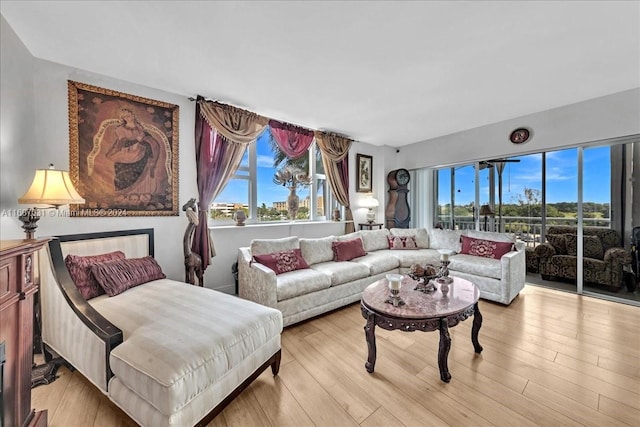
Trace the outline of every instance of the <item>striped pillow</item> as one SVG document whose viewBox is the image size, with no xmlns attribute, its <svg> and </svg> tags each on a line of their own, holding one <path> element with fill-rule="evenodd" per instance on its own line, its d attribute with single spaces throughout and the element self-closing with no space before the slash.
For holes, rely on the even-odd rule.
<svg viewBox="0 0 640 427">
<path fill-rule="evenodd" d="M 166 277 L 161 268 L 152 256 L 147 256 L 143 258 L 135 258 L 118 260 L 95 264 L 91 268 L 91 272 L 97 281 L 109 297 L 115 296 L 131 288 L 154 280 L 161 279 Z"/>
<path fill-rule="evenodd" d="M 112 252 L 98 255 L 85 256 L 81 256 L 69 254 L 65 259 L 65 264 L 74 283 L 85 300 L 96 297 L 105 293 L 103 289 L 98 283 L 91 273 L 91 266 L 98 263 L 117 260 L 125 258 L 125 254 L 121 251 Z"/>
</svg>

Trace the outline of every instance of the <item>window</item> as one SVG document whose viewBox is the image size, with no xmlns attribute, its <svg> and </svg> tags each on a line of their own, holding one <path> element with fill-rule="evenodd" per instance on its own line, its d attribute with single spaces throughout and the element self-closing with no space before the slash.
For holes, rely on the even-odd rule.
<svg viewBox="0 0 640 427">
<path fill-rule="evenodd" d="M 239 209 L 244 209 L 247 214 L 247 223 L 255 223 L 281 221 L 289 221 L 287 201 L 292 193 L 289 185 L 285 186 L 274 182 L 275 172 L 286 166 L 293 167 L 309 179 L 296 183 L 295 194 L 299 199 L 299 208 L 295 220 L 324 220 L 329 207 L 332 201 L 320 155 L 315 143 L 310 147 L 308 155 L 292 160 L 285 157 L 272 139 L 270 131 L 268 127 L 255 143 L 249 145 L 239 168 L 229 181 L 223 191 L 214 201 L 211 206 L 211 221 L 215 224 L 233 223 L 233 213 Z"/>
</svg>

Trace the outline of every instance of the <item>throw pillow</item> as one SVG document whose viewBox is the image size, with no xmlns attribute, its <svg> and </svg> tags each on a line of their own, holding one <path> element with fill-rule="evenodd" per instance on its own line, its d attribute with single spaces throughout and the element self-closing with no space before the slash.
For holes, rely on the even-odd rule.
<svg viewBox="0 0 640 427">
<path fill-rule="evenodd" d="M 105 294 L 104 290 L 92 275 L 91 270 L 92 265 L 97 263 L 116 260 L 125 258 L 125 254 L 119 250 L 114 252 L 89 256 L 81 256 L 69 254 L 65 259 L 65 264 L 74 283 L 85 300 L 87 300 Z"/>
<path fill-rule="evenodd" d="M 393 250 L 412 249 L 417 249 L 418 247 L 416 240 L 414 236 L 388 236 L 388 248 Z"/>
<path fill-rule="evenodd" d="M 471 238 L 472 237 L 462 236 L 462 249 L 460 253 L 489 258 L 498 259 L 513 249 L 514 244 L 510 242 L 497 242 L 488 240 Z"/>
<path fill-rule="evenodd" d="M 155 280 L 162 279 L 166 277 L 161 268 L 153 257 L 147 256 L 142 258 L 121 259 L 94 264 L 91 268 L 92 274 L 108 296 L 113 297 L 133 287 Z"/>
<path fill-rule="evenodd" d="M 460 243 L 460 239 L 462 232 L 461 230 L 451 230 L 431 229 L 429 233 L 429 247 L 435 249 L 447 249 L 451 250 L 455 252 L 460 252 L 461 248 Z"/>
<path fill-rule="evenodd" d="M 363 245 L 362 239 L 356 238 L 357 239 L 338 241 L 332 243 L 332 249 L 334 253 L 334 261 L 347 261 L 366 255 Z"/>
<path fill-rule="evenodd" d="M 274 271 L 276 275 L 292 271 L 309 268 L 309 266 L 303 257 L 300 249 L 290 249 L 268 254 L 254 255 L 254 260 L 264 265 Z"/>
<path fill-rule="evenodd" d="M 548 242 L 554 247 L 558 255 L 566 255 L 567 251 L 566 238 L 564 234 L 548 234 L 546 237 Z"/>
</svg>

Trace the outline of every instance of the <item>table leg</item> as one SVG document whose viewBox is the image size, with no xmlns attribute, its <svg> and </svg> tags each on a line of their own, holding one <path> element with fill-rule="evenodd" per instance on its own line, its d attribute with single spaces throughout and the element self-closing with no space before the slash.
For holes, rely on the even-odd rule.
<svg viewBox="0 0 640 427">
<path fill-rule="evenodd" d="M 367 361 L 365 365 L 366 371 L 373 374 L 374 370 L 376 359 L 376 353 L 375 330 L 375 314 L 368 312 L 366 324 L 364 328 L 368 349 L 368 357 Z"/>
<path fill-rule="evenodd" d="M 440 339 L 438 357 L 438 363 L 440 372 L 441 380 L 448 383 L 451 378 L 448 368 L 448 356 L 450 348 L 451 342 L 450 335 L 448 329 L 448 323 L 446 318 L 441 318 L 439 327 L 440 331 Z"/>
<path fill-rule="evenodd" d="M 474 308 L 474 314 L 472 330 L 471 335 L 471 339 L 476 353 L 481 353 L 483 349 L 478 340 L 478 334 L 482 324 L 482 316 L 479 310 L 478 303 L 475 303 Z"/>
</svg>

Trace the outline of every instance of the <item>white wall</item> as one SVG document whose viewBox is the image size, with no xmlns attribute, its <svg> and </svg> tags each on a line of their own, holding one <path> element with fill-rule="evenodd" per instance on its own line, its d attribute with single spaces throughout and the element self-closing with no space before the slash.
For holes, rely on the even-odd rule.
<svg viewBox="0 0 640 427">
<path fill-rule="evenodd" d="M 196 178 L 195 174 L 194 119 L 195 106 L 186 97 L 129 83 L 54 63 L 33 58 L 2 17 L 1 61 L 2 137 L 2 169 L 0 173 L 2 185 L 0 208 L 6 215 L 2 217 L 0 232 L 2 239 L 20 239 L 25 237 L 14 211 L 25 207 L 17 204 L 17 199 L 26 191 L 32 180 L 36 168 L 46 168 L 49 163 L 54 163 L 57 169 L 69 170 L 69 144 L 67 96 L 67 80 L 73 80 L 115 90 L 179 105 L 179 208 L 191 197 L 197 197 Z M 36 235 L 41 237 L 64 234 L 151 227 L 155 228 L 156 244 L 156 257 L 169 278 L 180 279 L 184 277 L 182 237 L 188 221 L 180 208 L 180 216 L 159 217 L 85 218 L 55 217 L 44 217 L 38 223 Z"/>
<path fill-rule="evenodd" d="M 33 85 L 33 64 L 34 60 L 32 56 L 2 16 L 0 15 L 0 161 L 0 208 L 15 207 L 18 198 L 25 192 L 33 177 L 33 147 L 36 140 Z M 0 238 L 5 239 L 17 237 L 21 238 L 25 235 L 20 228 L 21 223 L 15 216 L 11 216 L 5 213 L 0 216 Z M 25 169 L 31 170 L 32 176 L 25 182 L 23 175 Z"/>
<path fill-rule="evenodd" d="M 401 148 L 399 159 L 401 167 L 412 169 L 467 163 L 474 161 L 544 151 L 622 136 L 640 134 L 640 88 L 630 90 L 500 122 L 412 144 Z M 520 127 L 527 127 L 533 130 L 533 138 L 525 144 L 517 145 L 510 143 L 508 138 L 511 131 Z"/>
</svg>

